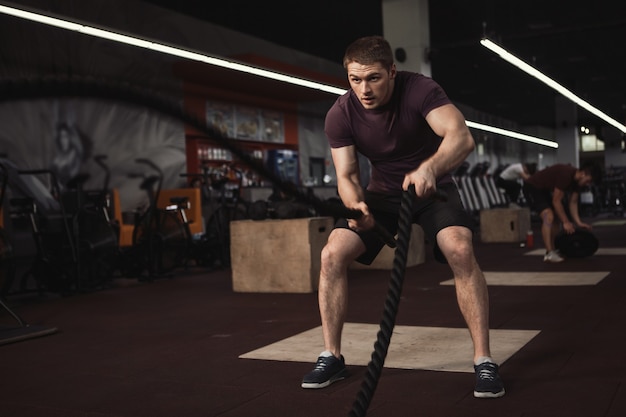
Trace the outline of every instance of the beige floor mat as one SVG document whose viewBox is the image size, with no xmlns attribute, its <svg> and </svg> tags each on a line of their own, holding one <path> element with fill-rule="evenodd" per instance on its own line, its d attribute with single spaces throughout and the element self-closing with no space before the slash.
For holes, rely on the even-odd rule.
<svg viewBox="0 0 626 417">
<path fill-rule="evenodd" d="M 604 255 L 626 255 L 626 248 L 622 247 L 610 247 L 608 248 L 600 248 L 591 256 Z M 546 253 L 545 248 L 540 248 L 525 253 L 524 255 L 531 256 L 542 256 Z"/>
<path fill-rule="evenodd" d="M 592 226 L 618 226 L 625 225 L 626 223 L 626 219 L 607 219 L 603 220 L 599 220 L 592 223 Z"/>
<path fill-rule="evenodd" d="M 386 368 L 415 369 L 456 372 L 473 372 L 472 359 L 472 343 L 467 329 L 412 326 L 395 326 L 385 363 Z M 244 354 L 240 358 L 314 363 L 320 352 L 324 349 L 321 326 L 312 329 Z M 346 323 L 344 327 L 342 352 L 348 365 L 368 366 L 379 329 L 379 324 Z M 538 334 L 540 330 L 509 330 L 491 329 L 490 334 L 493 359 L 502 364 Z"/>
<path fill-rule="evenodd" d="M 579 286 L 596 285 L 610 273 L 609 271 L 594 271 L 592 272 L 484 272 L 485 277 L 488 285 L 494 286 L 498 285 L 503 286 Z M 453 279 L 440 282 L 440 285 L 453 285 Z"/>
</svg>

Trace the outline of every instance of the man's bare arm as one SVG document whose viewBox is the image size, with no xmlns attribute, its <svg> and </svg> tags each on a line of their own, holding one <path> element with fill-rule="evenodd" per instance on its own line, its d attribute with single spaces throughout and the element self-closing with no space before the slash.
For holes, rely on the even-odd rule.
<svg viewBox="0 0 626 417">
<path fill-rule="evenodd" d="M 347 146 L 339 148 L 331 148 L 331 153 L 337 176 L 338 192 L 341 199 L 346 207 L 353 207 L 356 203 L 364 201 L 364 197 L 362 187 L 360 183 L 360 173 L 358 160 L 354 146 Z"/>
<path fill-rule="evenodd" d="M 555 213 L 560 221 L 565 225 L 567 223 L 571 223 L 569 218 L 568 218 L 563 205 L 563 199 L 565 194 L 564 191 L 558 188 L 554 188 L 552 195 L 552 205 L 554 209 Z"/>
<path fill-rule="evenodd" d="M 437 178 L 457 168 L 475 148 L 474 140 L 466 124 L 462 114 L 452 103 L 432 110 L 425 118 L 435 133 L 442 137 L 442 141 L 436 153 L 426 160 L 415 170 L 408 174 L 403 184 L 403 188 L 408 189 L 409 184 L 414 184 L 418 196 L 426 195 L 432 192 L 436 187 Z"/>
</svg>

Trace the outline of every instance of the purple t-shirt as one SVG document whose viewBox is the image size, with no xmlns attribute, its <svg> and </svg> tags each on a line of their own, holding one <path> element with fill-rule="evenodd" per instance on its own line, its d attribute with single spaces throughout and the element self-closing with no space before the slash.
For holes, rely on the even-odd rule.
<svg viewBox="0 0 626 417">
<path fill-rule="evenodd" d="M 328 112 L 325 121 L 325 132 L 329 143 L 332 148 L 354 145 L 358 151 L 370 160 L 372 167 L 371 179 L 367 187 L 369 191 L 390 194 L 399 194 L 405 174 L 415 169 L 426 159 L 436 152 L 442 139 L 434 133 L 424 118 L 431 110 L 451 102 L 443 90 L 434 80 L 421 74 L 399 71 L 396 76 L 394 90 L 391 100 L 381 108 L 370 110 L 364 108 L 352 90 L 339 97 Z M 448 183 L 452 181 L 449 173 L 438 179 L 438 184 Z"/>
<path fill-rule="evenodd" d="M 542 170 L 538 171 L 529 178 L 526 182 L 538 189 L 552 191 L 557 188 L 563 191 L 579 191 L 579 187 L 574 178 L 577 168 L 576 168 L 570 164 L 555 164 Z"/>
</svg>

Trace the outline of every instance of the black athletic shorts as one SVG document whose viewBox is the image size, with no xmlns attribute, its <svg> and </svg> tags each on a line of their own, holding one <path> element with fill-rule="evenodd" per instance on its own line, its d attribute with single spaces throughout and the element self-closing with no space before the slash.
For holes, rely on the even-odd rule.
<svg viewBox="0 0 626 417">
<path fill-rule="evenodd" d="M 464 226 L 474 231 L 476 222 L 464 208 L 455 184 L 439 185 L 438 189 L 447 195 L 447 202 L 433 199 L 417 200 L 413 201 L 413 223 L 419 224 L 423 228 L 426 239 L 436 247 L 436 235 L 442 229 L 451 226 Z M 365 200 L 377 223 L 385 228 L 393 235 L 397 233 L 401 195 L 393 196 L 365 191 Z M 366 252 L 356 259 L 360 263 L 370 266 L 384 245 L 383 241 L 372 231 L 354 231 L 360 236 L 366 247 Z M 335 228 L 349 228 L 347 219 L 340 219 L 335 223 Z"/>
<path fill-rule="evenodd" d="M 529 206 L 538 214 L 540 214 L 544 210 L 548 208 L 552 208 L 552 192 L 548 190 L 538 189 L 531 185 L 526 182 L 523 186 L 524 195 L 527 200 Z"/>
</svg>

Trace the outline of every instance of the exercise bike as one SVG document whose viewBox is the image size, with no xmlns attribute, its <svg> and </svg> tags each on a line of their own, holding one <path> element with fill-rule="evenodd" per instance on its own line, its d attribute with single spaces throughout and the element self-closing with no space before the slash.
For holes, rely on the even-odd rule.
<svg viewBox="0 0 626 417">
<path fill-rule="evenodd" d="M 241 198 L 241 178 L 235 171 L 235 175 L 229 175 L 229 172 L 218 171 L 212 174 L 211 187 L 213 192 L 211 196 L 211 212 L 206 223 L 206 238 L 211 246 L 212 250 L 217 253 L 217 258 L 222 267 L 229 267 L 231 264 L 230 251 L 230 222 L 238 220 L 249 219 L 248 212 L 249 203 Z"/>
<path fill-rule="evenodd" d="M 67 212 L 62 198 L 56 198 L 57 205 L 55 210 L 46 211 L 40 209 L 37 201 L 31 196 L 11 197 L 10 204 L 14 216 L 28 219 L 36 251 L 30 267 L 22 276 L 20 282 L 20 291 L 25 292 L 31 291 L 27 281 L 31 276 L 35 282 L 35 290 L 41 293 L 51 292 L 69 295 L 77 290 L 80 273 L 78 251 L 74 234 L 72 230 L 72 218 Z M 61 196 L 60 188 L 55 175 L 51 170 L 42 169 L 38 170 L 19 170 L 18 175 L 32 177 L 43 176 L 48 178 L 52 189 L 52 196 Z"/>
<path fill-rule="evenodd" d="M 133 237 L 133 243 L 124 256 L 127 262 L 125 273 L 143 280 L 151 281 L 157 278 L 166 276 L 176 268 L 184 265 L 188 243 L 184 226 L 178 217 L 178 206 L 168 209 L 160 209 L 157 204 L 162 185 L 163 174 L 160 168 L 149 159 L 136 159 L 137 163 L 146 165 L 154 171 L 154 175 L 130 175 L 145 177 L 140 185 L 140 189 L 146 192 L 149 204 L 147 209 L 143 213 L 136 215 Z"/>
<path fill-rule="evenodd" d="M 4 218 L 0 218 L 0 288 L 2 288 L 2 293 L 0 293 L 0 306 L 17 322 L 17 326 L 0 326 L 0 345 L 56 333 L 59 330 L 55 327 L 39 325 L 30 325 L 16 312 L 10 306 L 4 297 L 5 287 L 11 285 L 15 271 L 13 255 L 13 248 L 4 231 Z M 0 216 L 4 216 L 4 204 L 8 180 L 8 172 L 5 166 L 0 161 Z"/>
<path fill-rule="evenodd" d="M 105 179 L 101 189 L 85 189 L 84 184 L 87 179 L 87 175 L 79 175 L 69 182 L 68 186 L 71 190 L 63 194 L 64 203 L 66 210 L 72 214 L 72 229 L 77 247 L 79 278 L 77 282 L 79 291 L 87 291 L 106 287 L 110 282 L 116 269 L 119 249 L 117 234 L 110 215 L 109 170 L 105 163 L 106 155 L 96 155 L 93 160 L 105 171 Z"/>
</svg>

